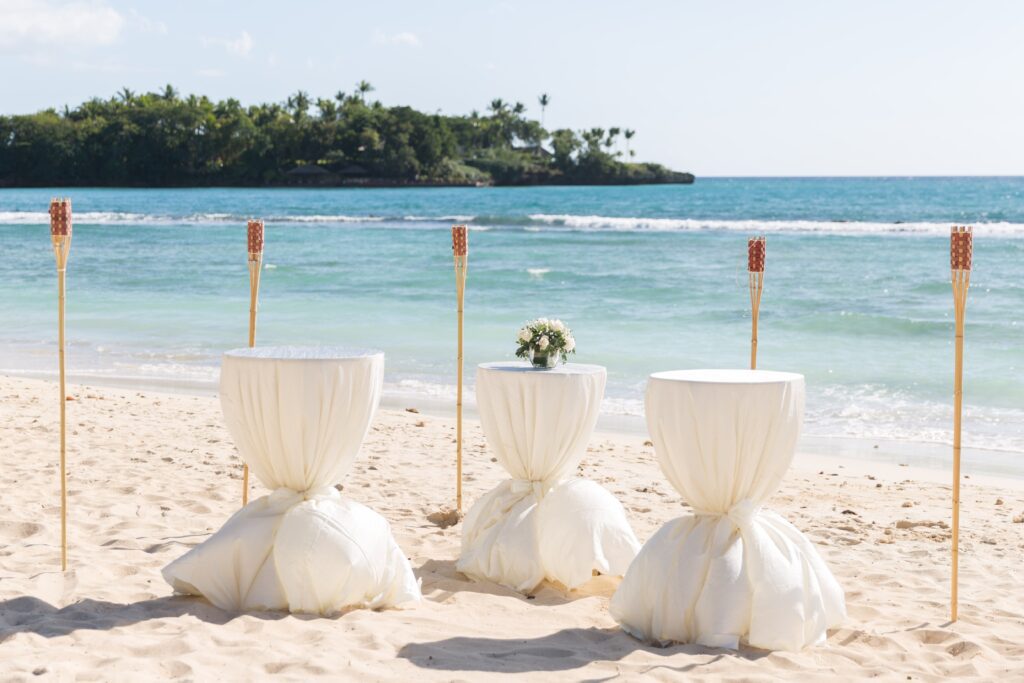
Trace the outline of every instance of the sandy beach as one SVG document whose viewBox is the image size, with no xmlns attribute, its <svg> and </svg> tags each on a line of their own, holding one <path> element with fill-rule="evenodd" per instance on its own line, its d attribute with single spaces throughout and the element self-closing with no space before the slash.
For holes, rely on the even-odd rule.
<svg viewBox="0 0 1024 683">
<path fill-rule="evenodd" d="M 199 598 L 173 597 L 159 570 L 213 532 L 240 506 L 241 464 L 223 424 L 217 398 L 70 385 L 69 432 L 70 572 L 60 574 L 56 383 L 0 377 L 0 468 L 4 483 L 0 506 L 0 680 L 142 680 L 158 678 L 250 680 L 274 673 L 290 679 L 415 680 L 483 680 L 516 675 L 533 680 L 683 679 L 691 680 L 862 679 L 938 681 L 952 676 L 985 680 L 1024 678 L 1024 583 L 1020 569 L 1024 543 L 1024 481 L 974 476 L 963 480 L 960 622 L 948 624 L 950 487 L 947 472 L 802 453 L 770 505 L 810 536 L 845 589 L 850 618 L 823 645 L 797 653 L 717 650 L 694 646 L 648 647 L 622 633 L 607 612 L 618 578 L 598 577 L 572 594 L 547 584 L 529 599 L 495 585 L 472 583 L 455 571 L 461 526 L 441 527 L 437 513 L 454 499 L 454 419 L 398 410 L 380 410 L 342 493 L 383 514 L 423 583 L 424 602 L 414 608 L 379 612 L 358 610 L 333 618 L 223 612 Z M 623 502 L 640 541 L 686 509 L 658 469 L 653 450 L 640 435 L 595 434 L 579 472 L 603 484 Z M 465 488 L 468 504 L 504 478 L 475 421 L 468 424 Z"/>
</svg>

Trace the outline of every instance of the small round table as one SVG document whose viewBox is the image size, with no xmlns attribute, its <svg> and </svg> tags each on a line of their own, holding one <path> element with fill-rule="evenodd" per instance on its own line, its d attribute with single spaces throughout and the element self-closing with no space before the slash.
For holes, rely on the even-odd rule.
<svg viewBox="0 0 1024 683">
<path fill-rule="evenodd" d="M 548 578 L 572 589 L 590 580 L 593 571 L 615 575 L 623 574 L 640 548 L 619 502 L 608 491 L 592 481 L 572 477 L 596 423 L 606 381 L 606 369 L 595 365 L 566 364 L 550 369 L 536 369 L 522 361 L 480 364 L 476 377 L 477 403 L 485 438 L 511 477 L 475 502 L 465 518 L 458 571 L 476 580 L 489 580 L 526 593 Z"/>
<path fill-rule="evenodd" d="M 648 428 L 663 472 L 694 511 L 665 524 L 644 546 L 612 599 L 610 614 L 633 636 L 656 643 L 681 642 L 736 649 L 741 642 L 764 649 L 795 650 L 824 640 L 828 628 L 838 625 L 846 615 L 843 591 L 809 540 L 780 516 L 761 507 L 778 488 L 792 460 L 801 427 L 804 403 L 804 377 L 798 374 L 755 370 L 695 370 L 654 373 L 649 379 L 645 405 Z"/>
<path fill-rule="evenodd" d="M 287 610 L 328 615 L 352 606 L 385 607 L 421 599 L 419 586 L 406 557 L 393 540 L 388 523 L 371 509 L 341 496 L 335 487 L 352 466 L 379 403 L 383 381 L 384 353 L 373 351 L 350 351 L 338 348 L 282 346 L 232 350 L 223 355 L 219 393 L 225 420 L 241 456 L 258 479 L 273 492 L 249 503 L 207 540 L 164 568 L 163 575 L 177 592 L 203 596 L 220 608 L 232 610 Z"/>
</svg>

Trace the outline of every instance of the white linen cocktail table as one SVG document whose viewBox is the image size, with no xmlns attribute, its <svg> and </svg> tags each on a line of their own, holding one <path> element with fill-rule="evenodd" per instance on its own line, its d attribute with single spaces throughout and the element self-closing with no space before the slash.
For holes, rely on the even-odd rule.
<svg viewBox="0 0 1024 683">
<path fill-rule="evenodd" d="M 561 582 L 571 590 L 592 578 L 592 571 L 621 576 L 640 548 L 619 502 L 607 491 L 593 481 L 572 477 L 596 423 L 606 380 L 605 368 L 593 365 L 565 364 L 549 370 L 535 369 L 525 362 L 480 364 L 476 378 L 477 401 L 483 431 L 499 462 L 512 476 L 475 502 L 465 518 L 458 570 L 473 579 L 493 581 L 520 591 L 530 591 L 545 579 Z"/>
<path fill-rule="evenodd" d="M 242 457 L 256 477 L 271 491 L 234 514 L 217 533 L 163 569 L 164 578 L 180 593 L 201 595 L 220 608 L 234 610 L 277 610 L 329 614 L 352 606 L 385 607 L 420 599 L 420 589 L 408 561 L 394 541 L 388 523 L 369 508 L 342 497 L 335 488 L 354 461 L 380 400 L 385 356 L 380 352 L 352 352 L 330 347 L 263 347 L 228 351 L 223 358 L 219 393 L 226 423 Z"/>
<path fill-rule="evenodd" d="M 804 403 L 804 377 L 798 374 L 747 370 L 695 370 L 655 373 L 649 379 L 645 405 L 648 427 L 663 472 L 694 511 L 665 524 L 643 547 L 611 601 L 610 612 L 629 634 L 661 644 L 676 641 L 736 649 L 741 641 L 758 648 L 794 650 L 825 640 L 826 630 L 845 618 L 844 593 L 809 540 L 782 517 L 760 507 L 779 486 L 792 460 L 800 430 Z"/>
</svg>

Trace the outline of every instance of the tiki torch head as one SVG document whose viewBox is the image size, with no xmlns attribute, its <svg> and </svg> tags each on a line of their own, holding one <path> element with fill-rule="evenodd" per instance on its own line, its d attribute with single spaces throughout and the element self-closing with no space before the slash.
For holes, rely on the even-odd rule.
<svg viewBox="0 0 1024 683">
<path fill-rule="evenodd" d="M 58 269 L 63 269 L 66 265 L 72 234 L 72 213 L 71 200 L 68 198 L 56 199 L 51 200 L 49 211 L 52 244 L 56 255 Z"/>
<path fill-rule="evenodd" d="M 468 238 L 467 227 L 464 225 L 452 226 L 453 253 L 455 257 L 466 257 L 468 254 Z"/>
<path fill-rule="evenodd" d="M 51 236 L 54 238 L 70 236 L 72 232 L 72 215 L 71 200 L 67 198 L 59 199 L 51 199 L 49 211 L 50 218 Z"/>
<path fill-rule="evenodd" d="M 262 257 L 264 242 L 264 222 L 259 219 L 248 220 L 247 227 L 248 245 L 249 261 L 260 261 Z"/>
<path fill-rule="evenodd" d="M 970 271 L 972 266 L 973 244 L 973 238 L 972 227 L 964 226 L 954 226 L 951 230 L 951 269 L 954 271 Z"/>
<path fill-rule="evenodd" d="M 765 269 L 766 247 L 766 236 L 752 237 L 748 241 L 748 271 L 755 273 L 763 273 Z"/>
</svg>

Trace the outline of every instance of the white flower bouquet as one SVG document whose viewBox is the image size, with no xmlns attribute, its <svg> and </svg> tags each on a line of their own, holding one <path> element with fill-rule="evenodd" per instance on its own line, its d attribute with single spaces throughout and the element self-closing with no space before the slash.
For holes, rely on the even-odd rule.
<svg viewBox="0 0 1024 683">
<path fill-rule="evenodd" d="M 571 331 L 561 320 L 552 320 L 545 318 L 540 318 L 526 323 L 519 331 L 517 335 L 518 346 L 515 356 L 529 360 L 535 367 L 548 368 L 555 367 L 559 361 L 565 362 L 568 354 L 575 353 L 575 341 Z"/>
</svg>

